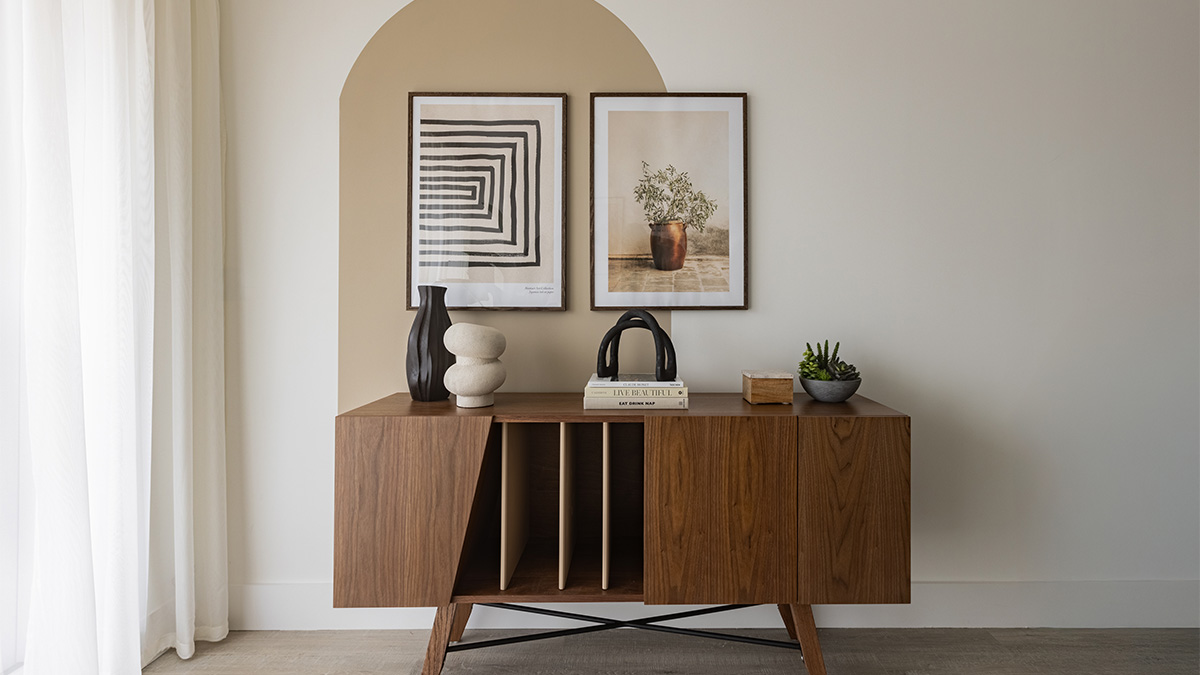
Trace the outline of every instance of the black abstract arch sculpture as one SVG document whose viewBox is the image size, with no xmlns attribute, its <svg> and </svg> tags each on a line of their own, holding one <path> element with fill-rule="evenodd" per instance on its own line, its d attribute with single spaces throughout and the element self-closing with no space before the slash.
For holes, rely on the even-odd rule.
<svg viewBox="0 0 1200 675">
<path fill-rule="evenodd" d="M 650 331 L 655 341 L 655 376 L 657 381 L 668 381 L 675 380 L 677 375 L 676 354 L 670 337 L 659 325 L 655 318 L 647 310 L 628 310 L 605 335 L 599 347 L 596 373 L 599 378 L 607 377 L 613 380 L 618 380 L 619 368 L 618 364 L 620 333 L 629 328 L 642 328 Z"/>
</svg>

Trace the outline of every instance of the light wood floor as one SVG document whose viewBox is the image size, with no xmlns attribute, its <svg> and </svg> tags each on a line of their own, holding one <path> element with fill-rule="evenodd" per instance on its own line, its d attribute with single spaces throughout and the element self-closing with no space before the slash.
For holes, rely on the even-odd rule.
<svg viewBox="0 0 1200 675">
<path fill-rule="evenodd" d="M 1189 629 L 824 629 L 819 631 L 829 675 L 1196 675 L 1200 670 L 1200 631 Z M 535 675 L 555 673 L 611 675 L 635 674 L 740 675 L 805 673 L 799 654 L 790 650 L 651 633 L 628 629 L 448 654 L 444 675 L 482 673 Z M 234 632 L 222 643 L 202 643 L 191 661 L 181 661 L 172 650 L 144 669 L 145 673 L 308 675 L 339 673 L 408 675 L 420 672 L 429 631 L 339 631 L 281 632 Z M 510 635 L 515 632 L 467 629 L 463 642 Z M 788 639 L 781 629 L 735 631 L 775 639 Z"/>
</svg>

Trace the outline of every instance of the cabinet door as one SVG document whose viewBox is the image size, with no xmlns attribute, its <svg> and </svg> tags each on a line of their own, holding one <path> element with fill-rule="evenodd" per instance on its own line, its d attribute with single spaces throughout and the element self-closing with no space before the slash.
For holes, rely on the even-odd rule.
<svg viewBox="0 0 1200 675">
<path fill-rule="evenodd" d="M 336 420 L 334 607 L 361 607 L 438 606 L 449 604 L 473 501 L 477 489 L 491 425 L 491 417 L 426 417 L 342 416 Z"/>
<path fill-rule="evenodd" d="M 849 603 L 907 603 L 910 596 L 910 453 L 909 417 L 806 417 L 799 420 L 799 602 L 806 604 Z"/>
<path fill-rule="evenodd" d="M 791 416 L 715 417 L 647 416 L 645 423 L 645 517 L 644 602 L 654 604 L 775 603 L 793 601 L 796 589 L 797 465 L 797 421 Z"/>
</svg>

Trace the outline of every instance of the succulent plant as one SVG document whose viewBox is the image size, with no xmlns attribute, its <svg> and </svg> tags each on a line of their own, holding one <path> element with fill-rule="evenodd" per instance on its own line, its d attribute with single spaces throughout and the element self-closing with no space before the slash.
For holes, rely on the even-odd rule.
<svg viewBox="0 0 1200 675">
<path fill-rule="evenodd" d="M 854 365 L 839 361 L 835 364 L 831 363 L 829 367 L 829 371 L 833 380 L 842 381 L 854 380 L 861 379 Z"/>
<path fill-rule="evenodd" d="M 811 344 L 806 343 L 806 350 L 799 365 L 798 371 L 801 377 L 810 380 L 835 381 L 844 381 L 861 379 L 860 375 L 854 366 L 841 360 L 838 356 L 840 342 L 836 343 L 831 353 L 827 340 L 823 347 L 818 343 L 815 353 Z"/>
<path fill-rule="evenodd" d="M 819 364 L 816 356 L 812 350 L 811 345 L 807 345 L 807 348 L 804 354 L 803 359 L 799 364 L 798 372 L 802 378 L 812 380 L 831 380 L 832 377 L 823 366 Z"/>
</svg>

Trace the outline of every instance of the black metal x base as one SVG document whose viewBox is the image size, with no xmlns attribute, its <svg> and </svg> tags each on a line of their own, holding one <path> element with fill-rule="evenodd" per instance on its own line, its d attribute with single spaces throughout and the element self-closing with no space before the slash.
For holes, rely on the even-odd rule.
<svg viewBox="0 0 1200 675">
<path fill-rule="evenodd" d="M 661 622 L 751 607 L 756 605 L 725 605 L 627 621 L 604 618 L 574 613 L 506 603 L 479 603 L 483 606 L 595 623 L 595 625 L 572 629 L 557 630 L 525 635 L 449 645 L 446 652 L 468 650 L 583 634 L 621 628 L 632 628 L 782 648 L 800 650 L 800 645 L 796 643 L 667 626 L 654 625 Z"/>
</svg>

